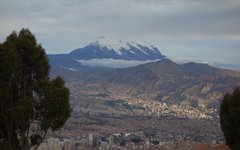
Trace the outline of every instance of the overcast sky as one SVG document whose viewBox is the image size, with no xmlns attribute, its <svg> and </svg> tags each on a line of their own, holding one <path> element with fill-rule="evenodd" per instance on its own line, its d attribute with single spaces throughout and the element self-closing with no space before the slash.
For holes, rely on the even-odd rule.
<svg viewBox="0 0 240 150">
<path fill-rule="evenodd" d="M 0 0 L 0 42 L 4 41 L 6 36 L 14 30 L 18 31 L 22 28 L 29 28 L 35 35 L 39 43 L 43 45 L 47 53 L 67 53 L 76 48 L 83 47 L 93 41 L 97 40 L 100 36 L 104 36 L 114 39 L 120 39 L 137 41 L 149 45 L 155 45 L 162 53 L 170 58 L 177 60 L 181 60 L 203 62 L 211 62 L 240 64 L 240 0 Z"/>
</svg>

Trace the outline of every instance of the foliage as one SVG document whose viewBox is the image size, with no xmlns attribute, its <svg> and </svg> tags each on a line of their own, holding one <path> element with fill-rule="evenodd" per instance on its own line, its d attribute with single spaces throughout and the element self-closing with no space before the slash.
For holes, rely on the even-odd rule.
<svg viewBox="0 0 240 150">
<path fill-rule="evenodd" d="M 220 111 L 220 120 L 221 128 L 224 134 L 225 140 L 226 138 L 226 143 L 231 149 L 236 150 L 240 149 L 240 116 L 239 118 L 240 110 L 240 87 L 238 87 L 234 89 L 232 93 L 226 93 L 221 104 Z"/>
<path fill-rule="evenodd" d="M 40 44 L 37 44 L 35 37 L 28 29 L 22 29 L 19 33 L 13 32 L 7 37 L 5 42 L 0 45 L 0 124 L 0 149 L 12 150 L 13 149 L 29 149 L 33 147 L 37 148 L 44 138 L 48 130 L 56 131 L 63 126 L 70 115 L 71 110 L 69 102 L 69 90 L 64 85 L 64 81 L 59 77 L 50 81 L 49 74 L 50 65 L 49 66 L 47 57 L 44 50 Z"/>
</svg>

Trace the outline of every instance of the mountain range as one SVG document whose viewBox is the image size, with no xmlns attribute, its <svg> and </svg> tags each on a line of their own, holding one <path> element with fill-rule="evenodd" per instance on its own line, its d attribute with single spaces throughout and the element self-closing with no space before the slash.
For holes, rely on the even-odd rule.
<svg viewBox="0 0 240 150">
<path fill-rule="evenodd" d="M 206 64 L 190 63 L 179 65 L 168 59 L 159 61 L 145 64 L 134 67 L 126 68 L 104 70 L 100 70 L 92 72 L 78 72 L 55 68 L 53 71 L 55 75 L 61 75 L 65 80 L 71 89 L 73 95 L 77 97 L 82 94 L 110 97 L 116 99 L 131 99 L 154 100 L 170 104 L 185 105 L 203 108 L 218 108 L 224 93 L 231 91 L 233 87 L 240 85 L 240 73 L 228 70 L 215 68 Z"/>
<path fill-rule="evenodd" d="M 114 42 L 105 38 L 100 38 L 99 40 L 79 49 L 74 50 L 68 54 L 48 55 L 52 69 L 52 75 L 59 75 L 64 78 L 71 91 L 72 97 L 78 97 L 83 94 L 99 96 L 106 96 L 115 99 L 131 99 L 154 100 L 170 104 L 185 105 L 202 108 L 218 108 L 224 93 L 231 91 L 236 86 L 240 85 L 240 72 L 223 69 L 213 67 L 207 64 L 190 62 L 185 64 L 178 64 L 167 58 L 156 48 L 153 46 L 144 46 L 131 42 L 121 42 L 123 41 Z M 117 61 L 118 64 L 121 61 L 134 62 L 138 61 L 143 63 L 132 67 L 118 68 L 95 67 L 84 64 L 86 62 L 94 60 L 97 65 L 98 63 L 105 60 Z"/>
</svg>

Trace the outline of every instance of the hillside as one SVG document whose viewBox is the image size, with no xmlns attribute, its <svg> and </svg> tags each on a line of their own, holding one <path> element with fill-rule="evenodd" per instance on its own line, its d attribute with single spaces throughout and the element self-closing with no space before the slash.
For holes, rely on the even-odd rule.
<svg viewBox="0 0 240 150">
<path fill-rule="evenodd" d="M 179 65 L 168 59 L 164 59 L 164 60 L 141 65 L 135 67 L 118 69 L 100 70 L 89 73 L 73 72 L 59 69 L 54 71 L 55 73 L 63 76 L 66 80 L 73 92 L 73 94 L 80 95 L 82 94 L 103 95 L 110 97 L 122 99 L 133 99 L 154 100 L 167 103 L 168 104 L 178 104 L 199 107 L 218 107 L 224 93 L 228 92 L 234 87 L 240 84 L 240 73 L 228 70 L 215 68 L 205 64 L 190 63 Z"/>
</svg>

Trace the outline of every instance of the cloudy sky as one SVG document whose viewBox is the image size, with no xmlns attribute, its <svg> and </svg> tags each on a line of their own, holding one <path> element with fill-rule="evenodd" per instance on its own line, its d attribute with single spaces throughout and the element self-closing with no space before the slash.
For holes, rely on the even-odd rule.
<svg viewBox="0 0 240 150">
<path fill-rule="evenodd" d="M 66 53 L 72 50 L 86 45 L 104 35 L 109 38 L 138 41 L 144 44 L 157 46 L 162 53 L 173 59 L 183 61 L 212 62 L 223 63 L 240 64 L 240 0 L 0 0 L 0 42 L 4 41 L 6 36 L 14 30 L 18 31 L 22 28 L 28 28 L 36 35 L 38 42 L 42 44 L 47 53 Z"/>
</svg>

